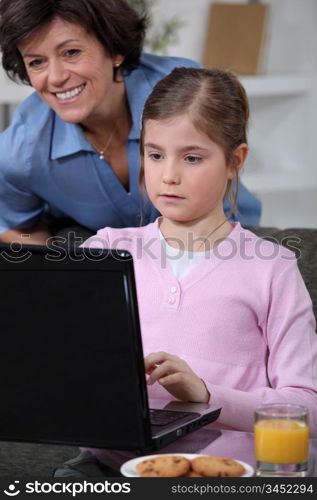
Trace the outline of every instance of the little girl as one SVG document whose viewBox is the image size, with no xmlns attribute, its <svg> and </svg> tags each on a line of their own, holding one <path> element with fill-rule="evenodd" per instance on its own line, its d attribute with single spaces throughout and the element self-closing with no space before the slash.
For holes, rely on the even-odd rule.
<svg viewBox="0 0 317 500">
<path fill-rule="evenodd" d="M 86 242 L 84 246 L 125 249 L 133 255 L 135 269 L 142 335 L 150 397 L 214 403 L 223 407 L 218 421 L 221 425 L 244 431 L 253 431 L 255 408 L 262 403 L 287 402 L 305 405 L 309 409 L 311 435 L 317 437 L 317 339 L 311 301 L 298 269 L 295 255 L 285 248 L 261 239 L 236 223 L 230 223 L 223 210 L 223 198 L 228 192 L 235 210 L 236 191 L 232 193 L 232 180 L 237 181 L 248 151 L 246 131 L 249 112 L 245 91 L 235 76 L 224 71 L 190 68 L 177 68 L 157 84 L 145 104 L 142 122 L 141 149 L 141 181 L 149 198 L 163 216 L 145 227 L 120 229 L 104 228 Z"/>
<path fill-rule="evenodd" d="M 235 195 L 231 192 L 232 180 L 237 178 L 248 151 L 246 130 L 249 112 L 245 90 L 232 74 L 217 70 L 178 68 L 157 84 L 145 105 L 142 122 L 141 149 L 141 178 L 149 198 L 163 216 L 147 227 L 119 229 L 105 228 L 87 241 L 85 247 L 123 248 L 131 252 L 134 259 L 146 371 L 149 375 L 150 397 L 172 398 L 200 402 L 212 401 L 223 408 L 218 422 L 245 431 L 253 430 L 254 409 L 262 403 L 283 401 L 305 405 L 309 408 L 311 433 L 317 437 L 317 340 L 311 301 L 300 274 L 294 254 L 285 248 L 259 238 L 236 223 L 231 224 L 223 211 L 223 199 L 228 191 L 234 205 Z"/>
</svg>

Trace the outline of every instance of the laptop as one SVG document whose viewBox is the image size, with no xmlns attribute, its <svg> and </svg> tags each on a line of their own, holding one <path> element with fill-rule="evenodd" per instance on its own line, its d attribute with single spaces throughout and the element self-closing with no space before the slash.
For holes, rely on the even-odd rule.
<svg viewBox="0 0 317 500">
<path fill-rule="evenodd" d="M 129 449 L 143 453 L 161 448 L 181 437 L 217 419 L 222 409 L 216 405 L 148 400 L 132 254 L 125 251 L 78 249 L 69 250 L 57 247 L 9 245 L 0 244 L 0 315 L 1 321 L 0 360 L 0 440 L 64 444 L 113 449 Z"/>
</svg>

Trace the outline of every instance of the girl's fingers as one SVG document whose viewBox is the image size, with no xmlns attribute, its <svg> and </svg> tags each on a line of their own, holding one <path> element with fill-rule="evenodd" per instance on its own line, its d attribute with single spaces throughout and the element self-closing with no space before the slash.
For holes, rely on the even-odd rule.
<svg viewBox="0 0 317 500">
<path fill-rule="evenodd" d="M 152 353 L 145 357 L 144 362 L 145 366 L 145 370 L 147 374 L 151 374 L 155 368 L 163 363 L 168 360 L 172 360 L 176 358 L 176 357 L 172 355 L 165 352 L 155 352 L 157 353 Z"/>
<path fill-rule="evenodd" d="M 175 365 L 173 361 L 168 360 L 159 365 L 152 367 L 151 371 L 147 372 L 150 376 L 148 380 L 148 385 L 152 385 L 155 381 L 157 381 L 163 377 L 165 377 L 179 371 L 179 366 Z"/>
<path fill-rule="evenodd" d="M 179 372 L 175 372 L 177 373 L 170 374 L 160 378 L 158 381 L 161 385 L 166 386 L 179 383 L 181 378 L 181 374 Z"/>
<path fill-rule="evenodd" d="M 144 361 L 146 374 L 149 375 L 147 381 L 147 385 L 152 385 L 157 382 L 166 387 L 176 384 L 183 384 L 188 378 L 190 382 L 195 375 L 185 361 L 178 357 L 165 352 L 155 352 L 157 353 L 152 353 L 147 356 Z"/>
<path fill-rule="evenodd" d="M 146 373 L 149 375 L 147 382 L 148 386 L 157 382 L 175 397 L 181 400 L 203 402 L 209 401 L 210 395 L 205 384 L 195 373 L 186 362 L 177 356 L 169 354 L 165 352 L 150 353 L 144 360 Z"/>
</svg>

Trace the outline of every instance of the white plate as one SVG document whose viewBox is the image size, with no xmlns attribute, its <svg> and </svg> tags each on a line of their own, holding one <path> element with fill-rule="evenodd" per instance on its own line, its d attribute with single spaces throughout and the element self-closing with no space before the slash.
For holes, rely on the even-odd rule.
<svg viewBox="0 0 317 500">
<path fill-rule="evenodd" d="M 206 456 L 208 455 L 198 454 L 172 453 L 168 454 L 160 454 L 137 457 L 126 462 L 121 466 L 120 471 L 123 476 L 128 477 L 140 477 L 136 469 L 136 465 L 146 459 L 149 459 L 161 456 L 175 455 L 184 457 L 190 460 L 197 457 L 202 456 Z M 234 459 L 234 460 L 242 465 L 245 469 L 245 473 L 242 477 L 248 477 L 253 476 L 254 472 L 253 467 L 246 463 L 240 460 Z"/>
</svg>

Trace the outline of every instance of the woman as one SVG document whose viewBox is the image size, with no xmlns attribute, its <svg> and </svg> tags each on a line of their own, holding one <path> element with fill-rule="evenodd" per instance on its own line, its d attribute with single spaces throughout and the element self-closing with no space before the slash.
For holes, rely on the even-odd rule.
<svg viewBox="0 0 317 500">
<path fill-rule="evenodd" d="M 11 78 L 31 85 L 36 91 L 19 106 L 11 125 L 0 137 L 0 240 L 5 242 L 20 241 L 31 244 L 45 244 L 51 235 L 44 214 L 57 218 L 69 218 L 92 231 L 105 226 L 120 227 L 141 225 L 140 212 L 143 225 L 154 220 L 159 214 L 151 204 L 144 206 L 138 186 L 140 117 L 144 101 L 156 82 L 177 66 L 198 66 L 192 61 L 176 58 L 160 57 L 141 53 L 145 30 L 145 17 L 138 15 L 124 0 L 0 0 L 0 45 L 3 55 L 3 67 Z M 257 224 L 259 220 L 260 203 L 242 186 L 238 202 L 241 223 Z"/>
</svg>

